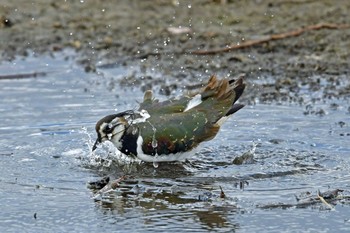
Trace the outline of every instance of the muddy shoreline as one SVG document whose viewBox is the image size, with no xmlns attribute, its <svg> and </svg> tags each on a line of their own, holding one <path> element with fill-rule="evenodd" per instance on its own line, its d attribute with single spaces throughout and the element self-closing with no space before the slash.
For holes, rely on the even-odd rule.
<svg viewBox="0 0 350 233">
<path fill-rule="evenodd" d="M 215 55 L 193 55 L 189 51 L 225 48 L 227 45 L 265 37 L 274 34 L 281 33 L 320 23 L 349 24 L 348 11 L 350 7 L 350 1 L 243 1 L 226 1 L 225 5 L 217 1 L 117 1 L 105 0 L 95 1 L 89 0 L 65 2 L 38 0 L 34 3 L 4 0 L 0 5 L 0 48 L 1 52 L 0 61 L 10 60 L 17 56 L 39 55 L 43 53 L 54 53 L 69 48 L 77 51 L 76 61 L 83 66 L 87 72 L 93 72 L 97 69 L 106 69 L 122 65 L 134 71 L 117 82 L 124 86 L 139 86 L 143 90 L 158 87 L 159 93 L 167 95 L 177 89 L 195 86 L 203 82 L 212 74 L 233 77 L 244 72 L 248 87 L 243 99 L 249 103 L 262 102 L 294 102 L 305 104 L 314 100 L 305 97 L 305 92 L 321 92 L 317 99 L 348 98 L 350 91 L 349 73 L 350 63 L 350 29 L 325 29 L 307 32 L 301 35 Z"/>
</svg>

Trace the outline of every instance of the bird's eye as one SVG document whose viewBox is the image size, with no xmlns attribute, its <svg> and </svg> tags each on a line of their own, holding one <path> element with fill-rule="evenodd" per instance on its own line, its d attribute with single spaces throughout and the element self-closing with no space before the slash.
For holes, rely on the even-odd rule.
<svg viewBox="0 0 350 233">
<path fill-rule="evenodd" d="M 114 123 L 110 123 L 106 125 L 103 131 L 105 132 L 103 133 L 109 134 L 113 132 L 114 128 L 119 126 L 121 123 L 113 124 Z"/>
<path fill-rule="evenodd" d="M 113 125 L 111 124 L 107 124 L 104 130 L 103 130 L 106 134 L 111 133 L 113 129 Z"/>
</svg>

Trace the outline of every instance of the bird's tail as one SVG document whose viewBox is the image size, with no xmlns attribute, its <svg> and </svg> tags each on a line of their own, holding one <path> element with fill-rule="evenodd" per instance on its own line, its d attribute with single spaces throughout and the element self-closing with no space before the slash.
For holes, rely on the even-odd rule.
<svg viewBox="0 0 350 233">
<path fill-rule="evenodd" d="M 225 79 L 218 80 L 216 76 L 214 75 L 211 76 L 207 84 L 204 88 L 201 94 L 201 96 L 202 100 L 206 100 L 208 98 L 212 97 L 216 99 L 218 101 L 223 101 L 230 100 L 232 105 L 239 99 L 243 92 L 245 88 L 245 84 L 243 83 L 243 79 L 244 75 L 242 74 L 243 75 L 239 75 L 237 79 L 233 79 L 229 80 Z M 231 114 L 235 112 L 234 110 L 238 111 L 237 107 L 232 106 L 232 111 L 228 111 L 232 113 L 229 114 Z"/>
<path fill-rule="evenodd" d="M 241 75 L 236 79 L 229 80 L 225 79 L 218 80 L 216 76 L 212 75 L 207 84 L 204 88 L 201 94 L 202 101 L 205 102 L 202 104 L 207 104 L 207 108 L 217 112 L 216 117 L 216 119 L 212 119 L 220 125 L 228 118 L 228 117 L 239 110 L 245 106 L 242 104 L 236 104 L 236 102 L 240 97 L 244 91 L 245 85 L 243 82 L 243 75 Z"/>
</svg>

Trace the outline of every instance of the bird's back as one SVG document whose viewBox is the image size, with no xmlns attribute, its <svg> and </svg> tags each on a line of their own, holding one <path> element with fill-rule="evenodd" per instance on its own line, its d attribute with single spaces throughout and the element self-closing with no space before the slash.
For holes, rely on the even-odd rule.
<svg viewBox="0 0 350 233">
<path fill-rule="evenodd" d="M 143 140 L 142 149 L 145 154 L 151 155 L 162 154 L 166 155 L 175 153 L 188 151 L 192 149 L 202 142 L 214 138 L 220 127 L 219 120 L 225 118 L 244 106 L 242 105 L 233 104 L 238 100 L 245 87 L 241 78 L 236 81 L 223 79 L 219 81 L 215 76 L 212 76 L 207 84 L 200 93 L 190 96 L 183 96 L 177 100 L 175 98 L 162 102 L 153 99 L 151 92 L 146 92 L 144 100 L 140 105 L 140 110 L 147 110 L 150 116 L 145 122 L 139 123 L 138 127 Z"/>
</svg>

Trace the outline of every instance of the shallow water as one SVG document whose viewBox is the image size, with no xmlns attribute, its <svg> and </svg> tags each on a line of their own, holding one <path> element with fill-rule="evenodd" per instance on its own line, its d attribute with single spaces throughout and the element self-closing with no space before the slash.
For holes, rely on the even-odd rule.
<svg viewBox="0 0 350 233">
<path fill-rule="evenodd" d="M 135 108 L 143 95 L 138 89 L 122 89 L 114 81 L 130 72 L 122 68 L 101 70 L 98 74 L 85 73 L 68 54 L 51 57 L 19 59 L 12 63 L 5 63 L 0 66 L 1 75 L 24 73 L 39 73 L 35 78 L 11 79 L 0 79 L 0 197 L 2 204 L 0 215 L 0 232 L 44 232 L 48 231 L 65 232 L 71 231 L 84 232 L 118 231 L 123 232 L 187 231 L 196 232 L 210 231 L 225 232 L 279 232 L 283 231 L 336 232 L 350 231 L 350 211 L 348 198 L 341 200 L 330 210 L 321 202 L 298 208 L 295 196 L 303 196 L 307 191 L 316 196 L 318 190 L 344 189 L 345 195 L 349 196 L 350 185 L 349 100 L 332 100 L 322 103 L 315 103 L 316 107 L 327 109 L 324 116 L 304 114 L 305 108 L 294 104 L 246 106 L 227 122 L 215 139 L 200 146 L 195 155 L 190 161 L 170 164 L 161 164 L 155 169 L 152 164 L 119 164 L 117 156 L 107 144 L 93 155 L 89 151 L 95 136 L 94 123 L 103 116 L 118 111 Z M 125 174 L 129 175 L 118 190 L 102 201 L 93 201 L 95 192 L 86 187 L 88 182 L 98 180 L 106 175 L 117 178 Z M 253 158 L 240 165 L 233 164 L 234 158 L 248 152 Z M 225 198 L 220 198 L 220 186 L 225 194 Z M 290 204 L 289 208 L 282 208 L 279 204 Z M 336 109 L 331 107 L 332 102 L 340 106 Z M 38 72 L 47 72 L 43 76 Z"/>
</svg>

